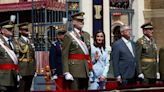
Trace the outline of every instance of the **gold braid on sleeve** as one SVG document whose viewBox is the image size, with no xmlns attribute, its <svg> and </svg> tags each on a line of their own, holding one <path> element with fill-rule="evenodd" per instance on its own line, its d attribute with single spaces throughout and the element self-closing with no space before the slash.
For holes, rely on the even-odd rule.
<svg viewBox="0 0 164 92">
<path fill-rule="evenodd" d="M 29 49 L 29 46 L 27 45 L 26 44 L 23 50 L 19 45 L 19 51 L 24 55 L 18 60 L 21 61 L 25 58 L 25 56 Z"/>
<path fill-rule="evenodd" d="M 28 44 L 27 46 L 26 44 L 24 49 L 22 49 L 19 45 L 19 49 L 21 53 L 27 53 L 27 52 L 29 48 Z"/>
</svg>

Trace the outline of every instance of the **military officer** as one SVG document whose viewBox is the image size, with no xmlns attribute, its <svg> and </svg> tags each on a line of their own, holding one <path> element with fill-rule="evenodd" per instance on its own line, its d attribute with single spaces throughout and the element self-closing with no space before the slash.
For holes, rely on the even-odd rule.
<svg viewBox="0 0 164 92">
<path fill-rule="evenodd" d="M 84 16 L 83 18 L 84 12 L 81 12 L 79 13 L 74 14 L 71 16 L 72 20 L 72 26 L 73 26 L 72 30 L 68 30 L 64 37 L 63 43 L 62 58 L 63 74 L 64 72 L 65 78 L 66 80 L 70 80 L 71 82 L 70 87 L 71 85 L 70 89 L 78 90 L 79 89 L 86 90 L 88 88 L 89 70 L 92 68 L 88 66 L 90 65 L 91 67 L 90 54 L 89 56 L 90 42 L 90 36 L 87 32 L 82 30 L 82 28 L 84 24 Z"/>
<path fill-rule="evenodd" d="M 14 52 L 14 48 L 15 46 L 13 42 L 8 42 L 14 39 L 12 39 L 13 33 L 13 27 L 15 27 L 11 24 L 9 24 L 9 21 L 6 21 L 0 24 L 1 26 L 0 43 L 0 92 L 15 92 L 17 89 L 18 80 L 17 82 L 18 70 L 18 62 L 16 54 Z"/>
<path fill-rule="evenodd" d="M 150 23 L 146 23 L 141 26 L 141 27 L 143 31 L 143 37 L 139 38 L 137 42 L 137 52 L 139 63 L 139 71 L 140 73 L 138 77 L 144 79 L 145 82 L 151 84 L 157 83 L 156 82 L 157 77 L 159 77 L 159 73 L 157 69 L 158 64 L 157 61 L 157 47 L 154 39 L 153 38 L 153 34 L 154 30 L 153 29 L 153 25 Z"/>
<path fill-rule="evenodd" d="M 0 25 L 3 25 L 1 29 L 1 33 L 3 35 L 4 34 L 5 36 L 1 37 L 2 41 L 6 42 L 4 44 L 16 53 L 15 54 L 17 54 L 16 43 L 15 39 L 13 37 L 14 36 L 14 25 L 10 22 L 10 20 L 5 21 L 2 23 Z M 4 32 L 4 30 L 7 30 L 11 32 L 11 34 L 7 32 Z M 13 34 L 11 35 L 11 34 Z M 7 39 L 7 38 L 9 38 Z M 7 37 L 7 38 L 6 38 Z"/>
<path fill-rule="evenodd" d="M 56 29 L 56 35 L 57 33 L 56 38 L 56 40 L 52 42 L 50 50 L 49 60 L 50 70 L 51 68 L 52 79 L 56 81 L 58 85 L 57 88 L 58 89 L 60 90 L 60 87 L 62 90 L 63 86 L 63 81 L 64 77 L 63 79 L 62 66 L 62 52 L 61 54 L 62 50 L 62 48 L 61 44 L 62 46 L 62 41 L 64 37 L 65 32 L 66 33 L 65 29 L 61 28 L 60 29 Z"/>
<path fill-rule="evenodd" d="M 18 58 L 19 62 L 18 62 L 20 69 L 20 74 L 22 77 L 21 82 L 20 80 L 21 85 L 20 83 L 20 89 L 18 89 L 22 92 L 23 91 L 30 91 L 31 83 L 32 85 L 32 80 L 34 76 L 36 68 L 36 65 L 35 56 L 33 43 L 30 41 L 29 36 L 30 33 L 28 29 L 29 28 L 28 23 L 22 23 L 18 25 L 19 29 L 19 31 L 20 35 L 18 39 L 19 55 L 19 60 Z"/>
</svg>

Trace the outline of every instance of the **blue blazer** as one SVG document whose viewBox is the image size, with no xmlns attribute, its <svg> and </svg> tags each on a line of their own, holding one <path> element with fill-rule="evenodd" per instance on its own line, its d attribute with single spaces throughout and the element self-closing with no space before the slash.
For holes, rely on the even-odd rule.
<svg viewBox="0 0 164 92">
<path fill-rule="evenodd" d="M 116 41 L 112 46 L 112 54 L 111 52 L 112 59 L 112 63 L 114 72 L 114 76 L 116 77 L 120 75 L 122 77 L 120 78 L 127 79 L 134 77 L 135 73 L 135 71 L 138 71 L 138 65 L 136 57 L 135 43 L 132 42 L 132 46 L 135 57 L 134 57 L 125 43 L 122 39 L 120 39 Z"/>
<path fill-rule="evenodd" d="M 49 63 L 51 71 L 52 70 L 56 70 L 52 72 L 53 74 L 52 75 L 58 74 L 56 75 L 62 75 L 63 74 L 62 71 L 62 60 L 61 47 L 60 48 L 61 44 L 60 41 L 56 41 L 52 43 L 49 53 L 50 53 L 49 56 Z"/>
</svg>

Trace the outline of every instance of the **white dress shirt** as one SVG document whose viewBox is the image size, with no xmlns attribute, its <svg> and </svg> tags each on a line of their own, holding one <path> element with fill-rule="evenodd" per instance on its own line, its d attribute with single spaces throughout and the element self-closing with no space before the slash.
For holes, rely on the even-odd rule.
<svg viewBox="0 0 164 92">
<path fill-rule="evenodd" d="M 29 41 L 30 40 L 26 37 L 22 35 L 21 36 L 25 41 L 26 42 L 28 43 Z"/>
<path fill-rule="evenodd" d="M 131 41 L 128 40 L 123 37 L 122 38 L 123 42 L 124 41 L 126 45 L 129 49 L 133 56 L 135 57 L 132 46 Z"/>
<path fill-rule="evenodd" d="M 9 44 L 11 45 L 11 49 L 14 49 L 14 47 L 11 41 L 10 44 L 9 41 L 10 39 L 5 36 L 3 36 L 3 37 L 9 46 Z"/>
</svg>

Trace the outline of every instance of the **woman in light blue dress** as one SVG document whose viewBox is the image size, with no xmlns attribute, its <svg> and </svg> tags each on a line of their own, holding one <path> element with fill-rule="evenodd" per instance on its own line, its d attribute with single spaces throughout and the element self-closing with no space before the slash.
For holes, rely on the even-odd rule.
<svg viewBox="0 0 164 92">
<path fill-rule="evenodd" d="M 91 56 L 93 67 L 93 69 L 90 75 L 90 81 L 89 90 L 105 89 L 105 85 L 107 80 L 107 74 L 109 70 L 109 55 L 107 50 L 105 46 L 105 35 L 103 31 L 99 30 L 98 31 L 95 35 L 94 38 L 94 43 L 95 44 L 91 45 Z"/>
</svg>

